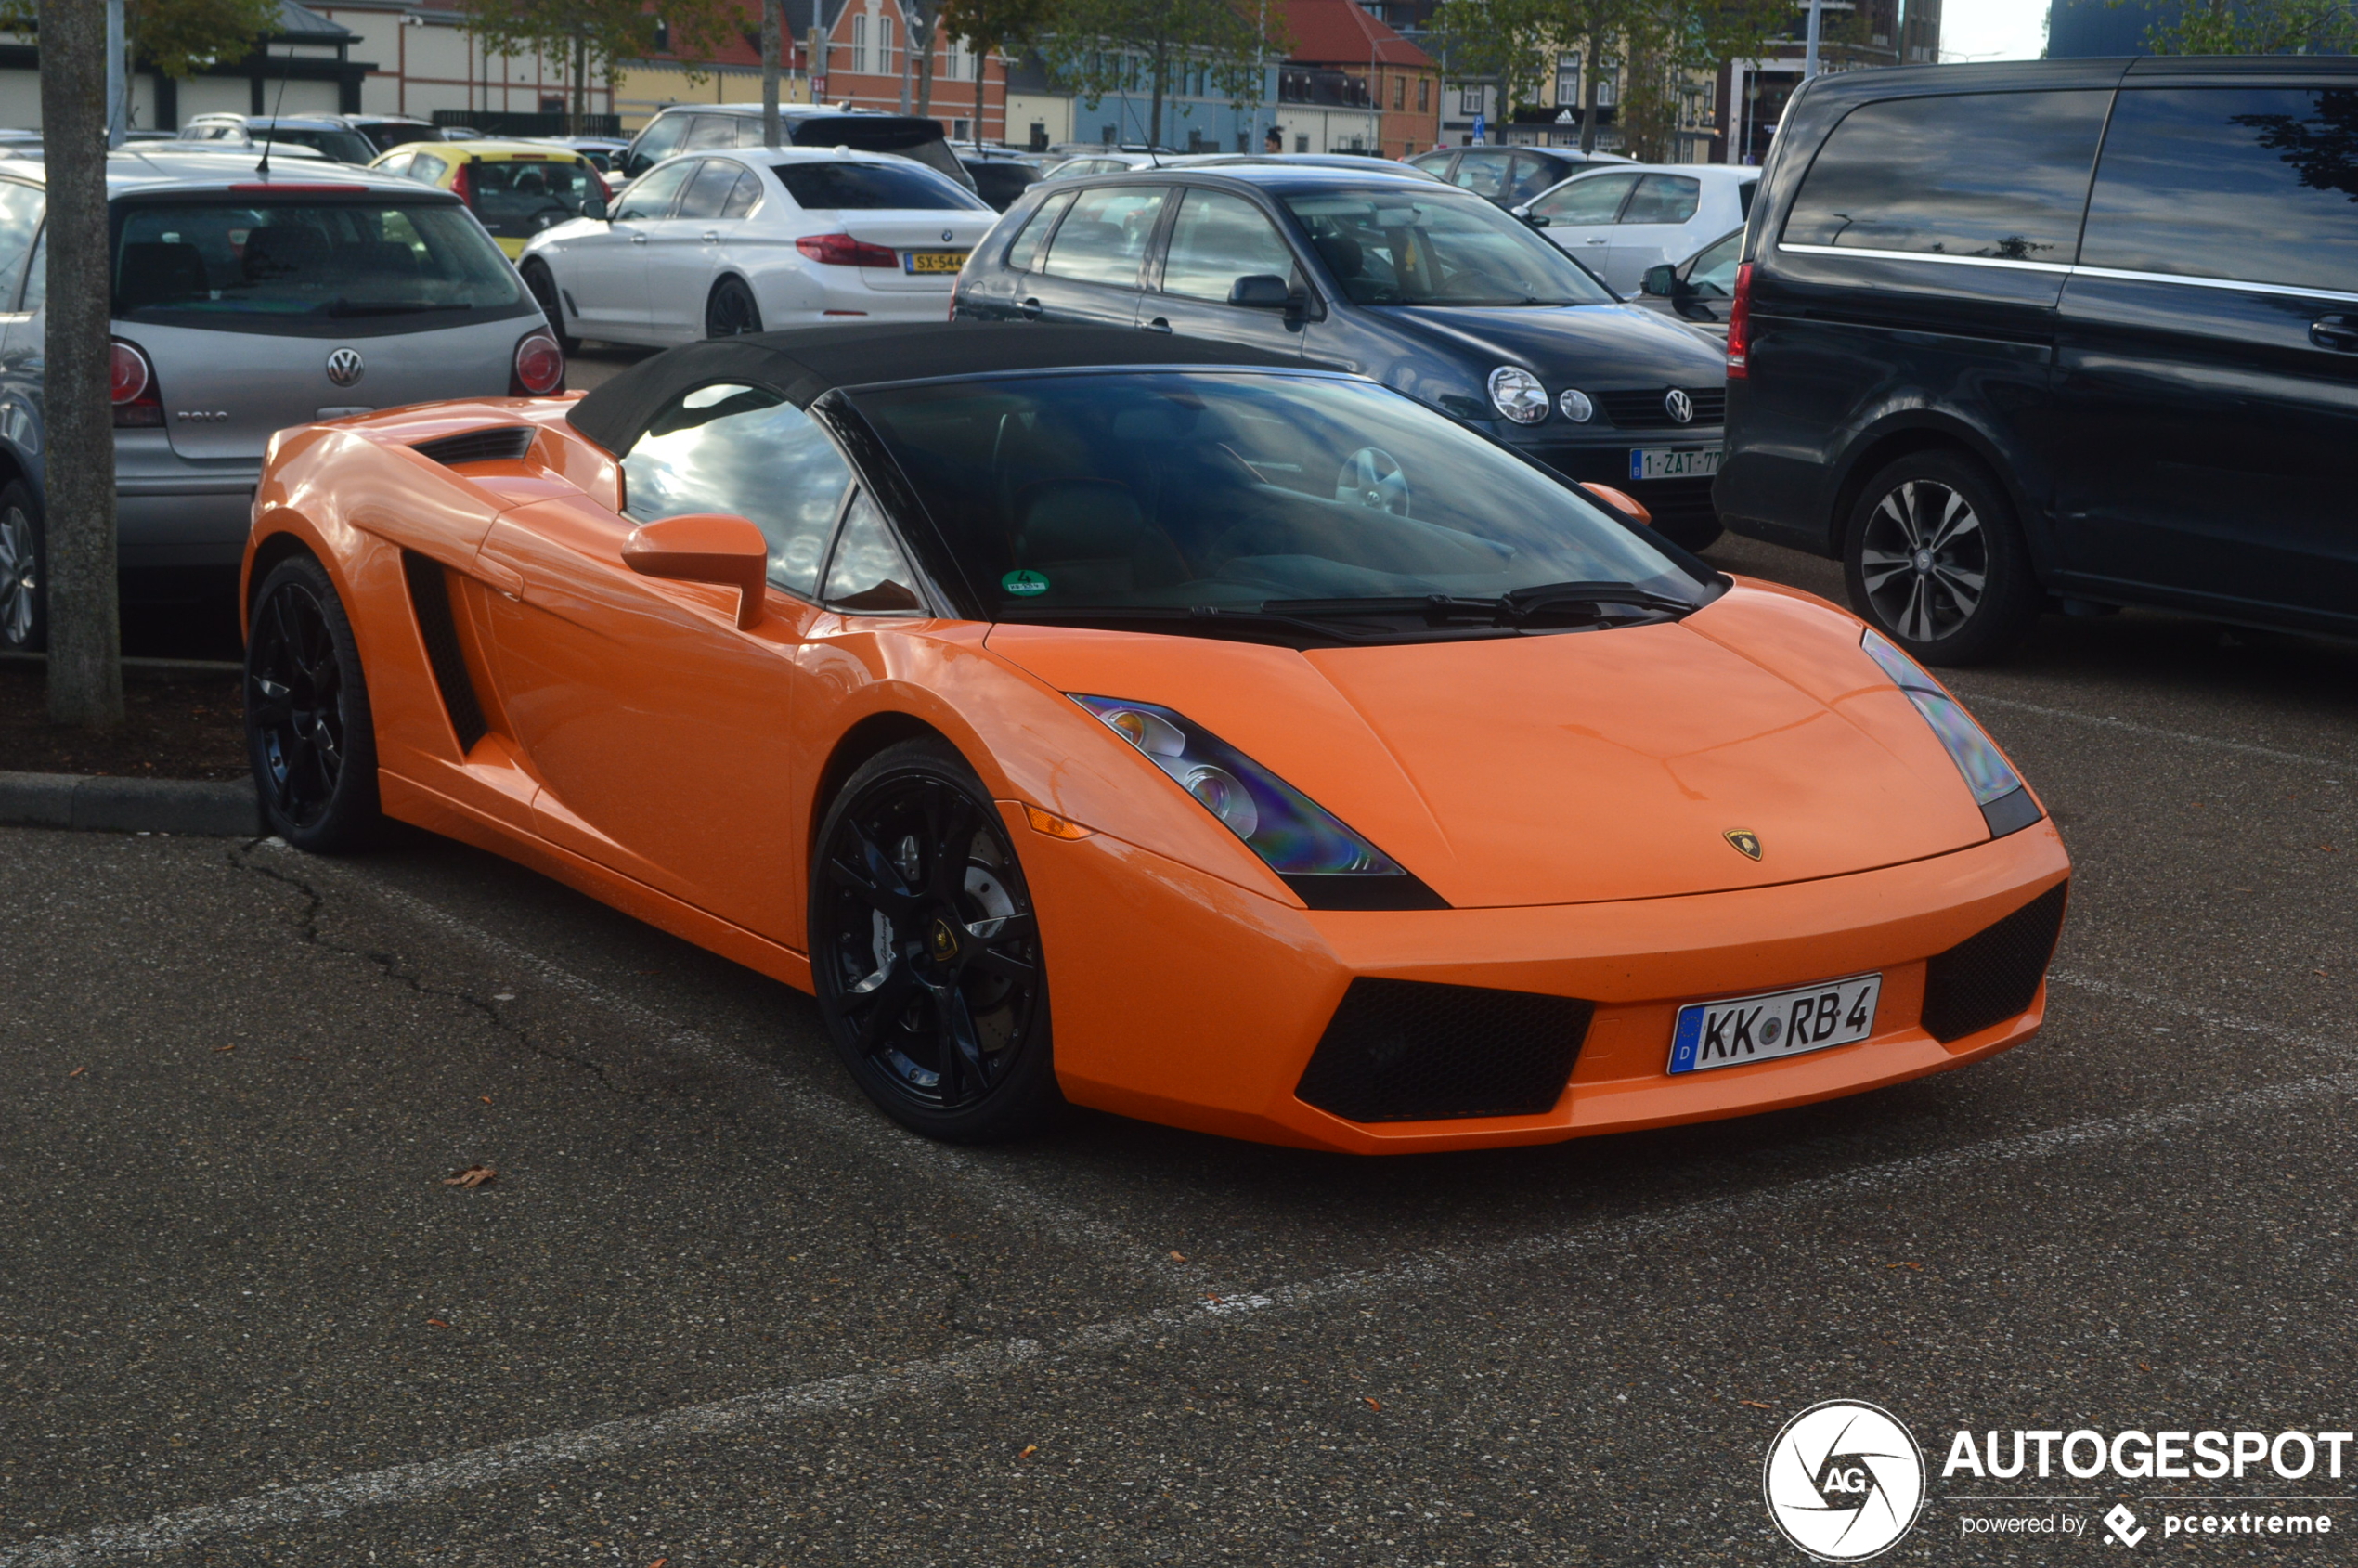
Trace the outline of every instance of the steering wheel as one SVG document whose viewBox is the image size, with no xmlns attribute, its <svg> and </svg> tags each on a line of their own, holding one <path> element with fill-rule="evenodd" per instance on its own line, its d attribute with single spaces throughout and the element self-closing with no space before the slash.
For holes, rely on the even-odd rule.
<svg viewBox="0 0 2358 1568">
<path fill-rule="evenodd" d="M 1337 501 L 1348 501 L 1406 518 L 1410 512 L 1411 491 L 1406 476 L 1395 460 L 1380 448 L 1367 446 L 1354 452 L 1345 460 L 1338 474 L 1335 492 Z"/>
</svg>

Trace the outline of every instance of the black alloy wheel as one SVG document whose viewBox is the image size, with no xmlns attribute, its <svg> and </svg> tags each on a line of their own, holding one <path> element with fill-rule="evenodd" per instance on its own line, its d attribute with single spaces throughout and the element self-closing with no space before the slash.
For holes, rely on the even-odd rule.
<svg viewBox="0 0 2358 1568">
<path fill-rule="evenodd" d="M 722 280 L 714 290 L 707 302 L 706 329 L 708 339 L 759 332 L 762 327 L 758 305 L 749 288 L 740 279 L 730 278 Z"/>
<path fill-rule="evenodd" d="M 561 293 L 547 265 L 537 260 L 528 264 L 524 270 L 524 279 L 536 302 L 542 310 L 564 355 L 569 359 L 577 352 L 580 340 L 566 331 Z"/>
<path fill-rule="evenodd" d="M 1861 492 L 1846 531 L 1844 560 L 1852 607 L 1917 658 L 1927 663 L 1962 667 L 2000 657 L 2017 642 L 2038 613 L 2041 598 L 2023 539 L 2004 494 L 1979 465 L 1959 453 L 1933 448 L 1904 457 L 1877 473 Z"/>
<path fill-rule="evenodd" d="M 314 853 L 356 848 L 372 838 L 381 823 L 372 719 L 366 685 L 348 620 L 325 569 L 308 556 L 297 556 L 273 568 L 256 597 L 248 636 L 244 702 L 251 761 L 270 830 L 295 847 Z"/>
<path fill-rule="evenodd" d="M 0 487 L 0 652 L 36 652 L 45 647 L 45 599 L 43 527 L 40 511 L 27 486 L 18 480 Z"/>
<path fill-rule="evenodd" d="M 931 738 L 900 743 L 869 760 L 849 780 L 827 814 L 811 875 L 810 952 L 817 998 L 831 1037 L 861 1087 L 889 1115 L 922 1134 L 952 1141 L 985 1142 L 1020 1135 L 1043 1126 L 1063 1104 L 1052 1069 L 1047 997 L 1037 924 L 1016 853 L 988 793 L 952 746 Z"/>
</svg>

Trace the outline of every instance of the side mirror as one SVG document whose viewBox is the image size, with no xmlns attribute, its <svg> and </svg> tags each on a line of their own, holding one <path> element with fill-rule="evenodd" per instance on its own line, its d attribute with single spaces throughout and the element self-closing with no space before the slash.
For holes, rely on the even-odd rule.
<svg viewBox="0 0 2358 1568">
<path fill-rule="evenodd" d="M 635 528 L 622 548 L 622 562 L 635 573 L 658 578 L 738 587 L 741 591 L 736 625 L 741 629 L 753 626 L 761 618 L 769 552 L 768 541 L 758 526 L 745 517 L 728 514 L 683 514 L 649 523 Z"/>
<path fill-rule="evenodd" d="M 1535 229 L 1543 229 L 1550 226 L 1552 220 L 1547 216 L 1524 211 L 1518 214 L 1526 225 Z"/>
<path fill-rule="evenodd" d="M 1652 521 L 1650 509 L 1625 491 L 1602 485 L 1584 482 L 1582 486 L 1590 495 L 1620 512 L 1634 522 L 1651 527 Z"/>
<path fill-rule="evenodd" d="M 1250 308 L 1287 309 L 1293 304 L 1293 295 L 1286 279 L 1274 275 L 1251 275 L 1237 278 L 1233 284 L 1228 298 L 1228 304 Z"/>
<path fill-rule="evenodd" d="M 1648 267 L 1641 279 L 1641 292 L 1652 297 L 1671 297 L 1676 292 L 1676 269 L 1672 264 L 1662 264 Z"/>
<path fill-rule="evenodd" d="M 597 197 L 589 197 L 584 200 L 580 212 L 581 217 L 603 221 L 608 215 L 608 205 L 604 199 Z"/>
</svg>

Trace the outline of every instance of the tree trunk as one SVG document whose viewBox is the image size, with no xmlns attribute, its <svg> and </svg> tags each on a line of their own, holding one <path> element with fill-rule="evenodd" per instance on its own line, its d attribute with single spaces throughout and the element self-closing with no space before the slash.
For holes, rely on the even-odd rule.
<svg viewBox="0 0 2358 1568">
<path fill-rule="evenodd" d="M 88 0 L 40 0 L 38 43 L 47 188 L 44 416 L 46 440 L 45 567 L 49 644 L 47 699 L 52 721 L 95 729 L 118 728 L 123 719 L 117 576 L 117 529 L 110 337 L 110 278 L 106 184 L 106 8 Z"/>
<path fill-rule="evenodd" d="M 576 37 L 573 53 L 573 135 L 586 134 L 589 95 L 588 78 L 589 74 L 588 44 L 586 37 Z"/>
<path fill-rule="evenodd" d="M 765 148 L 782 147 L 779 110 L 781 56 L 784 27 L 784 0 L 763 0 L 760 43 L 763 71 L 763 128 Z"/>
<path fill-rule="evenodd" d="M 914 112 L 920 117 L 930 116 L 931 107 L 936 27 L 934 18 L 928 14 L 920 13 L 924 22 L 922 44 L 918 45 L 917 37 L 913 30 L 911 36 L 912 45 L 920 47 L 915 58 L 916 100 Z"/>
<path fill-rule="evenodd" d="M 986 103 L 985 88 L 989 58 L 991 46 L 989 40 L 970 39 L 967 44 L 974 61 L 974 115 L 971 127 L 975 141 L 979 145 L 984 139 L 983 130 Z M 1003 123 L 1002 141 L 1009 141 L 1012 127 Z"/>
<path fill-rule="evenodd" d="M 1160 125 L 1166 72 L 1167 39 L 1159 33 L 1155 39 L 1151 60 L 1151 101 L 1147 145 L 1151 149 L 1161 147 Z"/>
<path fill-rule="evenodd" d="M 1584 153 L 1594 152 L 1599 134 L 1598 118 L 1598 103 L 1603 55 L 1603 42 L 1600 33 L 1592 32 L 1587 43 L 1584 69 L 1581 147 Z"/>
</svg>

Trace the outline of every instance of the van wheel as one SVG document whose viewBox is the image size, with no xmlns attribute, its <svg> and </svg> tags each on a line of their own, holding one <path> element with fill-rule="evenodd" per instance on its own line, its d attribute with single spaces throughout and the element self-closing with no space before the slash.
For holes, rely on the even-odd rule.
<svg viewBox="0 0 2358 1568">
<path fill-rule="evenodd" d="M 2017 522 L 2004 494 L 1980 465 L 1956 452 L 1931 450 L 1905 456 L 1878 472 L 1863 489 L 1846 528 L 1844 559 L 1849 595 L 1856 611 L 1924 663 L 1949 666 L 1975 665 L 2001 657 L 2018 642 L 2039 613 L 2042 599 Z"/>
<path fill-rule="evenodd" d="M 21 481 L 12 481 L 0 489 L 0 652 L 38 652 L 45 646 L 45 578 L 44 575 L 44 529 L 41 512 L 29 489 Z"/>
<path fill-rule="evenodd" d="M 536 302 L 542 310 L 564 355 L 569 359 L 578 352 L 580 339 L 566 332 L 562 296 L 546 264 L 535 261 L 525 267 L 524 279 Z"/>
<path fill-rule="evenodd" d="M 715 338 L 759 332 L 762 329 L 758 306 L 749 288 L 741 280 L 731 277 L 722 280 L 714 290 L 707 303 L 706 329 L 707 338 Z"/>
</svg>

